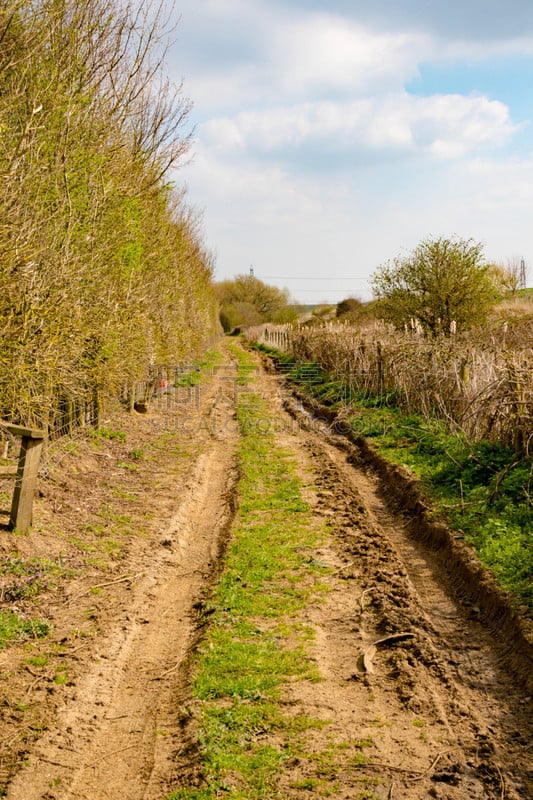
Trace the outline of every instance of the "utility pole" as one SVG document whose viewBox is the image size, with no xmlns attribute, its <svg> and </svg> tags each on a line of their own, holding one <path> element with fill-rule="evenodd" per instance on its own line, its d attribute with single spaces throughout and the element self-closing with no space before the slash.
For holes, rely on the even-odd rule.
<svg viewBox="0 0 533 800">
<path fill-rule="evenodd" d="M 524 289 L 526 288 L 526 266 L 524 258 L 522 258 L 520 262 L 520 267 L 519 288 Z"/>
</svg>

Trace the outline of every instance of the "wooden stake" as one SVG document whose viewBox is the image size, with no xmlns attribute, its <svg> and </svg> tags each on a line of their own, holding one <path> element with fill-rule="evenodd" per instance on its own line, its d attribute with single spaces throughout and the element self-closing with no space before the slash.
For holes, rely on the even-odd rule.
<svg viewBox="0 0 533 800">
<path fill-rule="evenodd" d="M 32 435 L 37 432 L 31 431 L 29 435 L 22 435 L 22 440 L 15 486 L 12 503 L 10 519 L 10 528 L 26 534 L 31 524 L 33 500 L 34 493 L 43 443 L 43 435 L 38 438 Z"/>
</svg>

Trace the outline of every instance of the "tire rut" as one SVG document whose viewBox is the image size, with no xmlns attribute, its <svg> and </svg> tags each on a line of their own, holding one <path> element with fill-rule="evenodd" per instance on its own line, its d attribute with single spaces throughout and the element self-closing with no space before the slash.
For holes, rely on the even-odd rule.
<svg viewBox="0 0 533 800">
<path fill-rule="evenodd" d="M 354 446 L 302 411 L 301 405 L 286 397 L 284 405 L 304 431 L 305 445 L 313 463 L 317 490 L 317 511 L 331 520 L 343 565 L 336 572 L 359 593 L 349 612 L 328 622 L 329 649 L 350 652 L 354 664 L 354 643 L 358 649 L 358 667 L 343 678 L 354 681 L 371 690 L 375 707 L 388 701 L 395 728 L 404 708 L 405 718 L 430 720 L 432 732 L 441 727 L 445 754 L 430 777 L 415 786 L 404 781 L 401 797 L 491 798 L 502 797 L 517 800 L 533 794 L 533 783 L 528 761 L 530 738 L 529 698 L 518 688 L 507 664 L 508 646 L 481 623 L 478 609 L 458 597 L 438 553 L 412 538 L 405 518 L 390 506 L 393 491 L 364 468 L 358 467 L 359 458 Z M 424 750 L 408 735 L 396 741 L 382 737 L 380 762 L 391 764 L 393 770 L 405 769 L 406 752 L 415 760 Z M 414 633 L 413 640 L 378 648 L 373 661 L 373 675 L 364 670 L 361 656 L 373 641 L 402 632 Z M 358 722 L 363 726 L 372 722 L 362 713 Z M 427 750 L 426 757 L 435 752 L 435 742 Z M 365 708 L 364 691 L 358 702 Z"/>
<path fill-rule="evenodd" d="M 99 643 L 96 655 L 76 684 L 76 696 L 58 714 L 53 730 L 42 736 L 32 749 L 27 765 L 20 770 L 9 785 L 7 800 L 114 800 L 158 800 L 173 789 L 176 779 L 176 762 L 192 745 L 185 736 L 184 709 L 190 693 L 188 686 L 189 656 L 196 640 L 197 617 L 194 605 L 214 573 L 234 516 L 237 474 L 235 450 L 237 437 L 233 407 L 223 382 L 202 413 L 208 441 L 189 475 L 178 510 L 147 559 L 143 575 L 124 598 L 111 628 Z"/>
</svg>

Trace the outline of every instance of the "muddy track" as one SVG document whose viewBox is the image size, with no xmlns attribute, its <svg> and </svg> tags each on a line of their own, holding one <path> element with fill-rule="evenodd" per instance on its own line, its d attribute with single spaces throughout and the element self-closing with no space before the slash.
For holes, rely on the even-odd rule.
<svg viewBox="0 0 533 800">
<path fill-rule="evenodd" d="M 372 739 L 374 767 L 355 776 L 344 773 L 345 798 L 354 797 L 362 775 L 379 783 L 374 796 L 410 798 L 434 797 L 452 799 L 489 798 L 525 799 L 533 795 L 533 777 L 530 770 L 531 750 L 530 646 L 527 623 L 508 606 L 505 593 L 495 592 L 504 602 L 496 614 L 493 594 L 485 618 L 475 602 L 487 594 L 475 586 L 465 593 L 465 575 L 477 577 L 492 588 L 492 580 L 467 552 L 460 581 L 453 573 L 457 562 L 442 545 L 443 525 L 438 523 L 438 547 L 426 528 L 436 524 L 417 515 L 419 528 L 413 524 L 413 487 L 406 493 L 394 468 L 369 469 L 369 454 L 315 419 L 287 389 L 279 391 L 279 377 L 274 377 L 270 388 L 298 426 L 287 426 L 291 431 L 292 447 L 313 474 L 310 501 L 316 512 L 329 519 L 333 533 L 331 548 L 319 556 L 335 568 L 329 600 L 309 614 L 316 633 L 316 659 L 325 682 L 318 688 L 292 689 L 292 702 L 303 694 L 306 713 L 317 713 L 317 696 L 338 722 L 338 738 L 351 736 Z M 413 478 L 405 473 L 402 478 L 411 486 Z M 395 479 L 386 481 L 390 469 Z M 512 635 L 510 643 L 501 632 Z M 406 494 L 411 502 L 401 503 Z M 425 534 L 417 538 L 420 527 Z"/>
<path fill-rule="evenodd" d="M 358 724 L 368 731 L 389 701 L 386 717 L 394 728 L 402 718 L 423 720 L 426 736 L 441 729 L 442 748 L 421 747 L 421 741 L 403 728 L 403 737 L 393 743 L 384 736 L 376 760 L 391 765 L 390 777 L 398 770 L 406 770 L 404 781 L 396 774 L 396 786 L 400 797 L 482 798 L 487 797 L 527 798 L 533 787 L 528 770 L 528 748 L 530 744 L 529 697 L 518 690 L 510 670 L 509 647 L 479 620 L 480 611 L 456 595 L 453 580 L 443 565 L 440 553 L 413 539 L 408 522 L 387 504 L 383 484 L 366 470 L 353 465 L 354 453 L 342 442 L 305 420 L 291 399 L 284 403 L 309 431 L 305 444 L 314 466 L 318 491 L 317 510 L 333 520 L 338 555 L 342 561 L 337 574 L 351 587 L 345 613 L 320 624 L 327 631 L 328 649 L 334 652 L 351 651 L 350 663 L 341 674 L 345 681 L 354 681 L 371 690 L 374 698 L 371 716 L 360 714 Z M 408 775 L 406 765 L 412 758 L 423 774 L 422 766 L 432 753 L 440 756 L 433 772 L 413 783 L 418 768 Z"/>
<path fill-rule="evenodd" d="M 434 573 L 446 582 L 446 591 L 464 604 L 490 631 L 501 651 L 501 657 L 506 669 L 513 675 L 529 694 L 533 693 L 533 624 L 527 614 L 517 607 L 511 596 L 500 587 L 492 574 L 482 566 L 469 546 L 462 542 L 462 538 L 435 517 L 417 479 L 405 469 L 390 462 L 378 454 L 367 440 L 353 435 L 342 419 L 337 418 L 336 413 L 300 392 L 295 392 L 297 402 L 289 396 L 284 405 L 303 428 L 319 431 L 319 435 L 347 454 L 349 463 L 360 466 L 359 475 L 362 483 L 367 474 L 374 475 L 374 483 L 385 505 L 397 518 L 397 523 L 403 534 L 398 541 L 408 559 L 416 559 L 417 552 L 432 561 Z M 338 429 L 343 431 L 343 435 L 335 435 Z"/>
<path fill-rule="evenodd" d="M 528 694 L 528 640 L 522 620 L 482 602 L 488 591 L 466 586 L 470 580 L 493 585 L 477 565 L 456 581 L 450 551 L 427 532 L 417 538 L 413 520 L 424 521 L 424 504 L 407 477 L 403 486 L 396 471 L 377 467 L 363 448 L 332 432 L 328 423 L 319 423 L 295 400 L 279 375 L 260 371 L 253 388 L 267 398 L 276 420 L 276 441 L 294 455 L 305 498 L 316 516 L 328 520 L 330 535 L 312 557 L 329 568 L 327 593 L 303 610 L 301 622 L 315 633 L 309 649 L 322 680 L 290 682 L 280 698 L 283 713 L 319 718 L 325 725 L 310 731 L 306 745 L 308 754 L 336 753 L 335 774 L 327 788 L 333 800 L 369 797 L 385 800 L 432 798 L 444 800 L 525 800 L 532 796 L 530 698 Z M 190 714 L 189 679 L 190 656 L 210 618 L 202 615 L 207 588 L 217 575 L 234 514 L 237 473 L 233 392 L 225 376 L 216 376 L 193 423 L 203 420 L 202 449 L 181 485 L 179 508 L 144 554 L 143 576 L 119 592 L 113 617 L 80 668 L 74 693 L 57 712 L 54 723 L 28 751 L 29 761 L 12 780 L 7 800 L 161 800 L 178 787 L 201 782 L 194 715 Z M 309 800 L 310 791 L 302 788 L 306 780 L 329 780 L 316 770 L 320 760 L 302 756 L 290 758 L 280 779 L 280 799 Z"/>
<path fill-rule="evenodd" d="M 229 399 L 224 377 L 219 374 L 199 413 L 206 442 L 180 490 L 179 509 L 145 555 L 143 574 L 117 603 L 111 623 L 97 643 L 96 652 L 76 682 L 75 697 L 58 712 L 53 728 L 32 747 L 27 765 L 18 772 L 7 791 L 8 800 L 40 800 L 46 798 L 101 800 L 121 798 L 129 800 L 158 800 L 171 791 L 176 780 L 176 763 L 193 744 L 184 735 L 182 716 L 188 697 L 188 673 L 190 654 L 198 635 L 196 605 L 220 562 L 233 520 L 237 473 L 235 459 L 236 430 L 233 405 Z"/>
</svg>

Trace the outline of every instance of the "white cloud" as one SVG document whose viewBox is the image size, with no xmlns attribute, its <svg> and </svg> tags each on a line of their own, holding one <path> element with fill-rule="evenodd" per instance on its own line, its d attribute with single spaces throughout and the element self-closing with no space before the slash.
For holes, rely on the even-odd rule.
<svg viewBox="0 0 533 800">
<path fill-rule="evenodd" d="M 194 53 L 185 33 L 180 43 L 193 70 L 185 76 L 187 88 L 202 113 L 204 109 L 246 107 L 255 108 L 278 102 L 297 102 L 303 98 L 310 99 L 337 96 L 359 96 L 401 88 L 404 82 L 417 74 L 417 60 L 432 52 L 433 44 L 431 38 L 422 33 L 372 31 L 357 22 L 333 13 L 308 13 L 300 9 L 282 8 L 258 2 L 245 4 L 238 0 L 203 3 L 202 13 L 192 8 L 183 11 L 183 26 L 201 37 L 205 47 Z"/>
<path fill-rule="evenodd" d="M 290 175 L 275 164 L 249 157 L 236 162 L 219 157 L 211 150 L 201 150 L 191 170 L 193 198 L 204 206 L 210 246 L 217 251 L 217 277 L 222 278 L 246 271 L 252 263 L 258 276 L 285 275 L 287 279 L 274 281 L 287 287 L 304 302 L 354 294 L 368 299 L 370 295 L 367 279 L 381 262 L 412 249 L 425 236 L 456 235 L 484 242 L 486 258 L 503 261 L 516 253 L 532 258 L 530 243 L 530 212 L 533 202 L 533 160 L 507 159 L 499 163 L 489 158 L 463 158 L 449 162 L 427 159 L 414 168 L 412 161 L 369 169 L 347 170 L 336 175 L 327 172 Z M 309 280 L 291 282 L 291 275 L 308 276 Z M 313 276 L 320 276 L 322 280 L 314 284 Z"/>
<path fill-rule="evenodd" d="M 465 23 L 451 36 L 442 25 L 431 25 L 432 8 L 415 15 L 407 9 L 402 15 L 402 27 L 392 21 L 399 10 L 391 7 L 380 29 L 370 14 L 357 18 L 361 10 L 340 2 L 329 3 L 327 12 L 305 9 L 305 3 L 298 5 L 247 0 L 181 0 L 182 23 L 178 29 L 178 43 L 173 57 L 190 65 L 185 77 L 187 90 L 193 98 L 202 118 L 217 109 L 257 108 L 278 103 L 293 103 L 330 98 L 361 97 L 398 91 L 410 80 L 416 77 L 419 63 L 465 60 L 471 63 L 489 58 L 533 54 L 533 35 L 530 27 L 524 26 L 513 34 L 484 36 Z M 447 7 L 446 16 L 455 14 Z M 494 20 L 491 31 L 497 31 Z"/>
<path fill-rule="evenodd" d="M 319 13 L 280 24 L 274 32 L 271 57 L 271 63 L 276 81 L 282 91 L 292 95 L 320 96 L 325 92 L 360 94 L 366 95 L 377 91 L 390 90 L 391 86 L 401 87 L 406 79 L 416 74 L 417 54 L 429 52 L 430 44 L 428 37 L 418 34 L 373 32 L 359 24 L 332 14 Z"/>
<path fill-rule="evenodd" d="M 194 190 L 196 195 L 209 197 L 218 208 L 223 207 L 227 209 L 223 224 L 231 224 L 234 209 L 245 209 L 244 216 L 249 223 L 273 226 L 280 218 L 288 220 L 298 208 L 298 213 L 319 213 L 322 207 L 323 197 L 320 185 L 313 178 L 308 179 L 304 177 L 294 178 L 287 175 L 285 171 L 275 164 L 267 165 L 252 159 L 244 160 L 238 164 L 217 158 L 212 150 L 204 150 L 200 145 L 197 155 L 190 171 L 194 176 Z M 239 219 L 240 212 L 235 216 Z"/>
<path fill-rule="evenodd" d="M 328 10 L 358 19 L 373 27 L 392 30 L 415 30 L 432 31 L 439 37 L 449 39 L 462 39 L 471 43 L 480 42 L 511 41 L 533 31 L 533 17 L 531 0 L 506 0 L 505 4 L 500 0 L 449 0 L 445 2 L 434 0 L 333 0 L 328 1 Z M 322 0 L 291 0 L 291 5 L 308 11 L 324 4 Z M 283 5 L 284 0 L 277 0 Z"/>
<path fill-rule="evenodd" d="M 444 158 L 454 158 L 486 145 L 499 146 L 509 139 L 515 130 L 509 118 L 508 110 L 504 104 L 481 97 L 466 97 L 459 95 L 416 97 L 404 93 L 347 102 L 318 102 L 258 111 L 244 111 L 232 117 L 216 118 L 200 126 L 199 135 L 204 145 L 228 156 L 238 156 L 248 153 L 271 154 L 280 157 L 299 148 L 310 150 L 328 148 L 332 154 L 341 151 L 353 156 L 356 151 L 389 151 L 393 154 L 428 154 Z"/>
<path fill-rule="evenodd" d="M 471 161 L 468 165 L 469 180 L 479 187 L 479 191 L 475 201 L 477 206 L 522 218 L 526 222 L 530 217 L 530 211 L 533 206 L 533 156 L 525 159 L 511 158 L 498 162 L 485 158 L 478 158 Z"/>
</svg>

